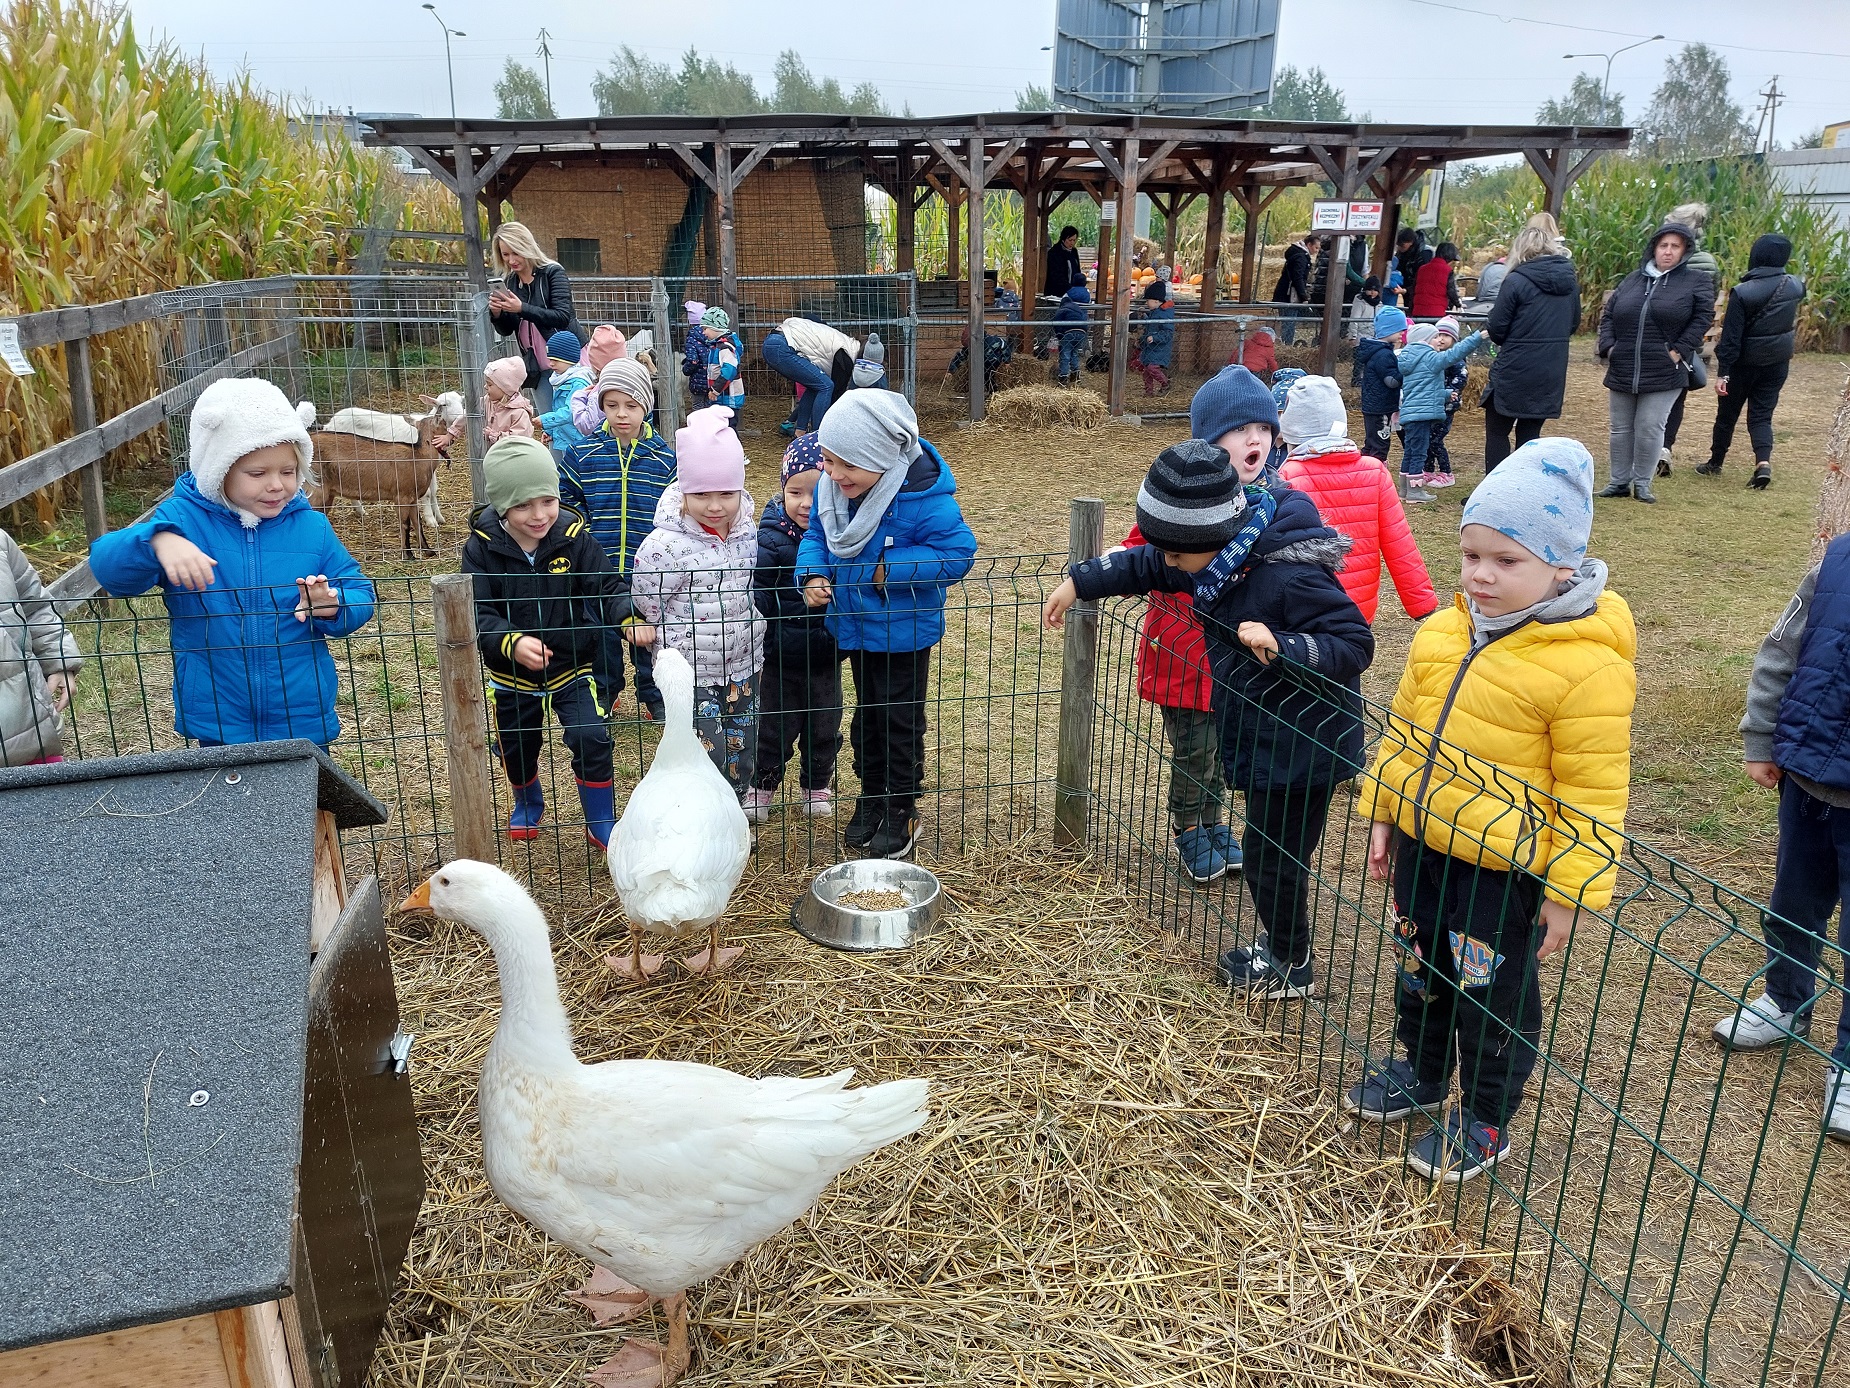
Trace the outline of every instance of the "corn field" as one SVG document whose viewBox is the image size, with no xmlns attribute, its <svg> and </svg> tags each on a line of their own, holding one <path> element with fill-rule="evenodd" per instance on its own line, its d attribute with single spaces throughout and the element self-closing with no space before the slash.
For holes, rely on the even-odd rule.
<svg viewBox="0 0 1850 1388">
<path fill-rule="evenodd" d="M 123 8 L 90 0 L 4 0 L 0 20 L 0 315 L 27 313 L 68 303 L 100 302 L 191 284 L 292 272 L 339 271 L 356 246 L 340 229 L 377 224 L 414 229 L 456 228 L 455 201 L 437 187 L 414 187 L 382 153 L 357 148 L 338 132 L 313 138 L 291 134 L 288 110 L 244 78 L 225 84 L 170 46 L 144 48 Z M 69 432 L 69 402 L 57 355 L 40 352 L 37 375 L 20 380 L 0 372 L 0 466 L 37 451 Z M 156 363 L 146 330 L 128 329 L 96 339 L 93 366 L 99 418 L 107 418 L 155 393 Z M 156 433 L 116 452 L 116 466 L 140 463 L 160 444 Z M 55 487 L 36 494 L 34 520 L 48 526 L 62 498 Z"/>
<path fill-rule="evenodd" d="M 1646 237 L 1673 207 L 1686 202 L 1705 201 L 1710 209 L 1702 243 L 1720 262 L 1723 289 L 1744 274 L 1752 242 L 1759 235 L 1776 231 L 1792 240 L 1791 270 L 1806 280 L 1809 292 L 1801 321 L 1801 347 L 1816 348 L 1834 339 L 1837 327 L 1850 321 L 1850 233 L 1836 226 L 1828 214 L 1808 203 L 1781 197 L 1763 164 L 1750 157 L 1666 165 L 1650 159 L 1605 157 L 1571 188 L 1560 224 L 1574 257 L 1586 303 L 1594 305 L 1642 262 Z M 1475 216 L 1457 225 L 1461 245 L 1504 245 L 1541 203 L 1540 182 L 1528 177 L 1475 210 Z"/>
</svg>

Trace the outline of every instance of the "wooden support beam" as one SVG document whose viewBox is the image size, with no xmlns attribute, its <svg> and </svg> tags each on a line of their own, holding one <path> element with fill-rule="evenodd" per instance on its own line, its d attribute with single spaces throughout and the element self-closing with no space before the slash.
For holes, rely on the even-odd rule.
<svg viewBox="0 0 1850 1388">
<path fill-rule="evenodd" d="M 1362 165 L 1355 178 L 1355 186 L 1359 188 L 1364 185 L 1398 153 L 1398 147 L 1388 146 L 1378 151 L 1366 164 Z"/>
<path fill-rule="evenodd" d="M 64 344 L 67 381 L 69 386 L 71 426 L 74 437 L 95 429 L 96 421 L 89 338 L 79 338 Z M 80 480 L 82 505 L 88 540 L 94 541 L 108 530 L 103 458 L 99 458 L 82 468 Z"/>
<path fill-rule="evenodd" d="M 413 160 L 453 193 L 458 193 L 458 184 L 454 169 L 443 161 L 433 150 L 419 145 L 402 146 Z"/>
<path fill-rule="evenodd" d="M 714 145 L 714 170 L 718 188 L 720 276 L 723 306 L 736 327 L 739 317 L 735 206 L 736 180 L 733 173 L 732 152 L 729 142 L 721 141 Z"/>
<path fill-rule="evenodd" d="M 1131 304 L 1131 269 L 1134 238 L 1128 232 L 1134 217 L 1137 185 L 1139 139 L 1135 136 L 1125 138 L 1121 168 L 1128 176 L 1119 184 L 1117 196 L 1117 228 L 1113 259 L 1111 331 L 1111 357 L 1109 383 L 1109 410 L 1114 416 L 1125 413 L 1125 380 L 1128 360 L 1129 316 Z"/>
<path fill-rule="evenodd" d="M 972 186 L 972 177 L 970 167 L 939 138 L 929 138 L 928 143 L 940 160 L 956 179 L 966 187 Z M 979 143 L 978 163 L 981 163 Z"/>
<path fill-rule="evenodd" d="M 712 168 L 687 144 L 678 142 L 670 142 L 668 146 L 696 176 L 700 178 L 717 197 L 721 193 L 718 179 Z"/>
<path fill-rule="evenodd" d="M 740 161 L 732 172 L 733 183 L 735 188 L 753 171 L 762 160 L 776 146 L 773 140 L 755 144 L 745 158 Z"/>
<path fill-rule="evenodd" d="M 467 140 L 459 137 L 454 146 L 456 173 L 454 188 L 460 205 L 465 248 L 465 272 L 472 286 L 479 292 L 487 292 L 489 280 L 479 211 L 477 206 L 480 184 L 474 173 L 472 150 Z"/>
<path fill-rule="evenodd" d="M 1310 144 L 1305 147 L 1328 176 L 1328 181 L 1338 186 L 1338 196 L 1341 196 L 1340 187 L 1342 176 L 1342 164 L 1321 145 Z M 1353 146 L 1345 146 L 1343 149 L 1353 158 Z"/>
<path fill-rule="evenodd" d="M 1255 303 L 1259 301 L 1260 288 L 1255 282 L 1257 271 L 1256 259 L 1260 224 L 1261 203 L 1258 194 L 1259 184 L 1248 184 L 1239 191 L 1239 198 L 1244 215 L 1239 292 L 1235 302 Z"/>
<path fill-rule="evenodd" d="M 953 184 L 941 191 L 940 195 L 946 205 L 947 233 L 947 258 L 946 273 L 948 279 L 955 280 L 961 278 L 962 253 L 961 248 L 961 222 L 962 190 L 959 185 Z"/>
<path fill-rule="evenodd" d="M 988 170 L 982 136 L 973 134 L 968 140 L 968 169 L 975 180 L 969 185 L 967 206 L 969 297 L 969 408 L 971 422 L 980 422 L 986 413 L 985 330 L 985 251 L 984 178 Z"/>
<path fill-rule="evenodd" d="M 1337 238 L 1331 248 L 1329 268 L 1325 276 L 1320 345 L 1320 375 L 1334 376 L 1340 334 L 1350 238 L 1346 235 Z M 1359 184 L 1356 147 L 1351 145 L 1341 147 L 1336 165 L 1336 196 L 1344 200 L 1352 199 Z"/>
<path fill-rule="evenodd" d="M 895 266 L 901 272 L 915 272 L 916 214 L 918 204 L 915 200 L 914 187 L 915 172 L 912 146 L 903 143 L 898 147 L 897 162 L 897 176 L 894 194 L 896 206 L 896 231 Z"/>
<path fill-rule="evenodd" d="M 477 172 L 477 180 L 485 186 L 493 180 L 519 150 L 519 145 L 514 143 L 496 146 Z"/>
<path fill-rule="evenodd" d="M 1102 139 L 1087 134 L 1085 142 L 1102 164 L 1109 179 L 1116 183 L 1122 183 L 1125 175 L 1124 167 Z"/>
<path fill-rule="evenodd" d="M 1199 312 L 1204 315 L 1212 314 L 1216 303 L 1221 241 L 1224 235 L 1225 193 L 1218 188 L 1207 193 L 1208 203 L 1201 273 Z M 1196 327 L 1196 370 L 1208 370 L 1210 365 L 1212 331 L 1210 322 L 1202 321 Z"/>
</svg>

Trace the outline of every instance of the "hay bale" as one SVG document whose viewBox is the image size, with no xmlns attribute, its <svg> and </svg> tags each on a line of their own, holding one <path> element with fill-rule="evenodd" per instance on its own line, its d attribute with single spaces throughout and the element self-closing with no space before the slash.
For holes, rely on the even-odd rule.
<svg viewBox="0 0 1850 1388">
<path fill-rule="evenodd" d="M 1038 430 L 1052 428 L 1087 429 L 1099 427 L 1110 419 L 1108 403 L 1096 392 L 1081 388 L 1063 388 L 1042 384 L 1017 386 L 997 393 L 988 403 L 987 422 L 999 428 L 1013 430 Z"/>
</svg>

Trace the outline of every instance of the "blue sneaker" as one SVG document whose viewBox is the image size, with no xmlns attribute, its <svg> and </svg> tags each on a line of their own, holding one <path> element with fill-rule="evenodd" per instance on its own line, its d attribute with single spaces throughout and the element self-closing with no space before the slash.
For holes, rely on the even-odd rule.
<svg viewBox="0 0 1850 1388">
<path fill-rule="evenodd" d="M 1430 1180 L 1456 1185 L 1471 1179 L 1493 1167 L 1509 1154 L 1509 1139 L 1497 1128 L 1475 1120 L 1469 1110 L 1461 1106 L 1448 1114 L 1443 1130 L 1435 1127 L 1411 1145 L 1406 1158 L 1407 1166 Z"/>
<path fill-rule="evenodd" d="M 1444 1101 L 1448 1086 L 1443 1082 L 1420 1083 L 1408 1062 L 1392 1058 L 1385 1064 L 1367 1067 L 1361 1081 L 1349 1089 L 1342 1101 L 1343 1109 L 1366 1120 L 1383 1123 L 1398 1121 L 1425 1109 L 1429 1111 Z"/>
<path fill-rule="evenodd" d="M 1216 849 L 1226 862 L 1228 872 L 1241 873 L 1243 866 L 1243 854 L 1238 840 L 1228 825 L 1216 824 L 1209 827 Z"/>
<path fill-rule="evenodd" d="M 1246 990 L 1250 996 L 1266 1000 L 1285 1001 L 1311 997 L 1314 992 L 1314 974 L 1309 959 L 1297 964 L 1287 964 L 1274 958 L 1267 943 L 1262 942 L 1251 947 L 1236 948 L 1223 954 L 1217 968 L 1217 980 L 1233 990 Z"/>
<path fill-rule="evenodd" d="M 1228 864 L 1216 846 L 1211 829 L 1198 826 L 1178 832 L 1174 840 L 1175 848 L 1185 873 L 1197 886 L 1204 886 L 1224 876 L 1228 870 Z"/>
</svg>

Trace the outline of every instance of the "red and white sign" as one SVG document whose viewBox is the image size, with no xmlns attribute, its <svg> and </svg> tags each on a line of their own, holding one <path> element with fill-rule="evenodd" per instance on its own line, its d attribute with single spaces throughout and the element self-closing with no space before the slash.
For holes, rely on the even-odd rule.
<svg viewBox="0 0 1850 1388">
<path fill-rule="evenodd" d="M 1384 205 L 1378 201 L 1358 201 L 1349 203 L 1347 209 L 1347 230 L 1353 232 L 1372 232 L 1381 230 Z"/>
</svg>

